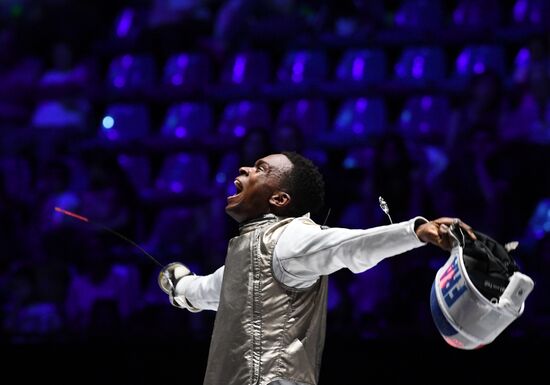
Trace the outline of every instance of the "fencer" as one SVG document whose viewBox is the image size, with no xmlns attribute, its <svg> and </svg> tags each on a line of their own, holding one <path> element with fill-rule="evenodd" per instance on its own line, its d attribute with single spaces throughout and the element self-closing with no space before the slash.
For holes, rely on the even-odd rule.
<svg viewBox="0 0 550 385">
<path fill-rule="evenodd" d="M 168 294 L 172 305 L 194 312 L 205 310 L 217 311 L 214 326 L 204 381 L 205 385 L 277 384 L 281 385 L 318 384 L 325 337 L 328 275 L 345 267 L 355 273 L 360 273 L 372 268 L 385 259 L 431 243 L 447 251 L 451 250 L 449 227 L 455 220 L 445 217 L 430 221 L 420 216 L 398 223 L 367 229 L 326 228 L 314 222 L 308 215 L 322 207 L 324 199 L 324 180 L 317 167 L 308 159 L 294 152 L 285 152 L 260 158 L 252 167 L 241 167 L 235 180 L 237 193 L 227 198 L 226 213 L 239 223 L 239 235 L 229 240 L 225 264 L 210 275 L 197 276 L 181 263 L 171 263 L 160 271 L 159 286 Z M 460 221 L 459 225 L 469 237 L 476 238 L 470 226 Z"/>
</svg>

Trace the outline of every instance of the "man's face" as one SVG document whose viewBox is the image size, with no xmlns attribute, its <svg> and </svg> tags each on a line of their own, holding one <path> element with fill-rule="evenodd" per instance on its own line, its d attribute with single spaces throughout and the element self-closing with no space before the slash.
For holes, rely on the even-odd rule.
<svg viewBox="0 0 550 385">
<path fill-rule="evenodd" d="M 226 213 L 240 223 L 255 218 L 272 211 L 270 200 L 274 193 L 281 192 L 281 183 L 286 174 L 291 170 L 293 166 L 289 159 L 284 154 L 273 154 L 257 160 L 253 167 L 240 167 L 239 174 L 234 183 L 237 188 L 237 194 L 227 197 Z"/>
</svg>

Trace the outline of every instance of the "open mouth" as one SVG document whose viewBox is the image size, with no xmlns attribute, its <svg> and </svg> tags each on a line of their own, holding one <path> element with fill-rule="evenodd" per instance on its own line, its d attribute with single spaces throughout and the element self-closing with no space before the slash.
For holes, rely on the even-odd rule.
<svg viewBox="0 0 550 385">
<path fill-rule="evenodd" d="M 236 189 L 236 192 L 232 195 L 231 195 L 226 199 L 230 199 L 235 198 L 242 193 L 243 189 L 243 185 L 242 184 L 239 180 L 235 179 L 234 181 L 234 185 Z"/>
</svg>

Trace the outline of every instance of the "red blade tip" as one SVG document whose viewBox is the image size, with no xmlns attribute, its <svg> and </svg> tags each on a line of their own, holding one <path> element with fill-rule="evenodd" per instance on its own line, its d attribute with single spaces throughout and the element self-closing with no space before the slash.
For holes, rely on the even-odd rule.
<svg viewBox="0 0 550 385">
<path fill-rule="evenodd" d="M 89 222 L 88 218 L 81 216 L 77 214 L 61 208 L 57 207 L 55 207 L 55 211 L 59 212 L 63 214 L 67 215 L 85 222 Z"/>
</svg>

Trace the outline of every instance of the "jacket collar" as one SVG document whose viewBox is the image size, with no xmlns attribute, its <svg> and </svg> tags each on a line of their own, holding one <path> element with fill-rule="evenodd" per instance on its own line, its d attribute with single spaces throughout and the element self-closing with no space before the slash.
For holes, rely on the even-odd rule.
<svg viewBox="0 0 550 385">
<path fill-rule="evenodd" d="M 239 234 L 242 235 L 254 230 L 255 229 L 263 226 L 267 224 L 281 220 L 281 218 L 273 214 L 269 213 L 261 216 L 244 222 L 239 225 Z"/>
<path fill-rule="evenodd" d="M 239 225 L 239 234 L 242 235 L 254 230 L 255 229 L 263 226 L 270 223 L 277 222 L 285 218 L 284 217 L 280 217 L 270 213 L 261 216 L 244 222 Z M 302 216 L 310 219 L 310 213 L 306 213 Z"/>
</svg>

